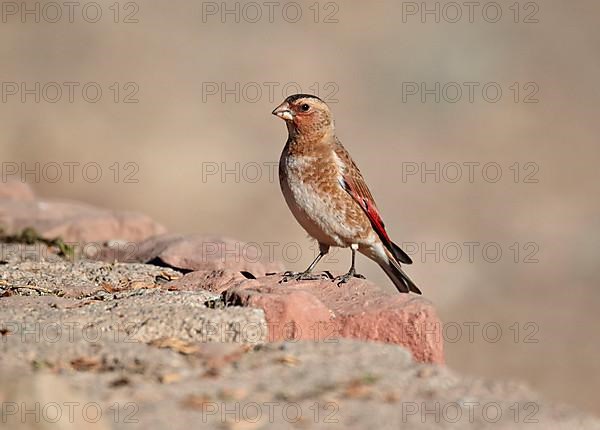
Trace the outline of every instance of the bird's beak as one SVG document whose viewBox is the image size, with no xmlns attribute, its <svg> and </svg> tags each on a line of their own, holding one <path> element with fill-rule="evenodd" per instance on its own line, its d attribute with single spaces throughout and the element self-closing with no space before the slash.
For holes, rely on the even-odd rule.
<svg viewBox="0 0 600 430">
<path fill-rule="evenodd" d="M 287 102 L 284 102 L 272 111 L 272 114 L 279 117 L 284 120 L 288 121 L 292 121 L 294 117 L 293 112 L 291 111 Z"/>
</svg>

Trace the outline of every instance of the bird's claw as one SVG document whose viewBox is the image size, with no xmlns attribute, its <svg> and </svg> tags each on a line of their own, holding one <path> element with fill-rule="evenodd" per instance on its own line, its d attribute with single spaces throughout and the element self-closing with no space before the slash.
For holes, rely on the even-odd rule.
<svg viewBox="0 0 600 430">
<path fill-rule="evenodd" d="M 335 278 L 331 273 L 331 272 L 327 270 L 323 272 L 323 277 L 328 279 L 331 280 L 335 279 Z"/>
<path fill-rule="evenodd" d="M 351 279 L 353 278 L 366 279 L 363 275 L 357 273 L 353 270 L 350 270 L 349 272 L 343 275 L 333 278 L 332 281 L 338 281 L 337 284 L 339 286 L 346 283 Z"/>
<path fill-rule="evenodd" d="M 315 280 L 319 280 L 324 278 L 331 279 L 331 274 L 326 272 L 327 273 L 314 274 L 310 272 L 296 272 L 286 271 L 283 276 L 279 283 L 285 283 L 291 281 Z"/>
</svg>

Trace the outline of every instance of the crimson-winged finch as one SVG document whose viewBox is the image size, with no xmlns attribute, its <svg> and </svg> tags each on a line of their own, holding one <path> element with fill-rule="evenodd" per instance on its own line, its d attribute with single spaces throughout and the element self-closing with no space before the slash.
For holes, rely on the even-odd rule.
<svg viewBox="0 0 600 430">
<path fill-rule="evenodd" d="M 296 94 L 289 97 L 271 113 L 285 120 L 289 136 L 280 158 L 279 171 L 280 185 L 288 206 L 299 223 L 319 243 L 320 253 L 304 272 L 284 274 L 283 281 L 318 278 L 311 272 L 323 256 L 327 254 L 331 246 L 346 248 L 350 247 L 352 251 L 352 264 L 348 273 L 335 279 L 341 284 L 354 277 L 362 277 L 355 272 L 355 256 L 356 250 L 379 264 L 400 292 L 406 293 L 410 291 L 421 294 L 419 289 L 402 270 L 401 263 L 412 264 L 410 257 L 389 238 L 374 200 L 360 171 L 335 134 L 334 122 L 329 107 L 318 97 L 306 94 Z"/>
</svg>

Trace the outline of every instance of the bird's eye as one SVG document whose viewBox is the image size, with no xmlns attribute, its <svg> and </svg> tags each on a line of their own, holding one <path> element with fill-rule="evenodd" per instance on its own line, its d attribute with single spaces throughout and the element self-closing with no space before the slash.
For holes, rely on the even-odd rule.
<svg viewBox="0 0 600 430">
<path fill-rule="evenodd" d="M 307 103 L 301 105 L 301 109 L 304 113 L 305 112 L 309 111 L 310 107 Z"/>
</svg>

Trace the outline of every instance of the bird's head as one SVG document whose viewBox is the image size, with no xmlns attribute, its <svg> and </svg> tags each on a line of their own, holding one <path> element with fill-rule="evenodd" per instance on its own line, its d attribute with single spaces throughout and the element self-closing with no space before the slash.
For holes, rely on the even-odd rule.
<svg viewBox="0 0 600 430">
<path fill-rule="evenodd" d="M 305 94 L 296 94 L 286 98 L 283 103 L 273 110 L 272 114 L 277 116 L 286 121 L 290 136 L 298 137 L 306 139 L 321 139 L 329 135 L 333 136 L 334 128 L 334 124 L 330 110 L 326 103 L 316 96 Z"/>
</svg>

